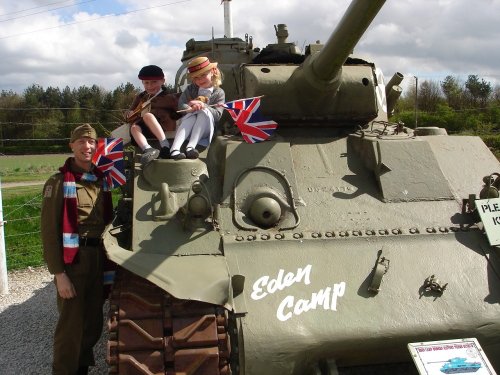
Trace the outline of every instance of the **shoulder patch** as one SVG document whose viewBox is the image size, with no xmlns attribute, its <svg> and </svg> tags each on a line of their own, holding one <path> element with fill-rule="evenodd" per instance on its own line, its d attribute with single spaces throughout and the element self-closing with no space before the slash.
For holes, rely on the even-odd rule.
<svg viewBox="0 0 500 375">
<path fill-rule="evenodd" d="M 52 185 L 47 185 L 45 188 L 44 194 L 44 198 L 50 198 L 52 197 L 52 193 L 53 189 Z"/>
</svg>

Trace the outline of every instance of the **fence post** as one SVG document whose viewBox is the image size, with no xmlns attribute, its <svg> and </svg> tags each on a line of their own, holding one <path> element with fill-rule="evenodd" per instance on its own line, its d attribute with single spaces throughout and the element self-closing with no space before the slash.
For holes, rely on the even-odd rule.
<svg viewBox="0 0 500 375">
<path fill-rule="evenodd" d="M 4 231 L 3 210 L 2 189 L 1 180 L 0 176 L 0 295 L 7 294 L 9 293 L 8 284 L 7 272 L 6 257 L 5 240 Z"/>
</svg>

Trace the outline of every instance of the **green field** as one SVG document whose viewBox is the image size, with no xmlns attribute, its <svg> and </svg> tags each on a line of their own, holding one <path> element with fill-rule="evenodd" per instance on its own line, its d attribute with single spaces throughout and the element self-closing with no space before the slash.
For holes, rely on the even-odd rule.
<svg viewBox="0 0 500 375">
<path fill-rule="evenodd" d="M 70 154 L 47 154 L 43 155 L 22 155 L 8 156 L 4 155 L 0 156 L 0 176 L 2 184 L 12 182 L 39 181 L 44 181 L 58 169 L 64 162 L 69 155 Z"/>
<path fill-rule="evenodd" d="M 42 265 L 43 261 L 40 234 L 40 214 L 43 184 L 49 176 L 55 173 L 60 166 L 62 166 L 69 154 L 54 154 L 47 155 L 0 156 L 0 174 L 4 225 L 5 245 L 8 270 L 22 269 L 29 266 L 33 267 Z M 121 195 L 119 189 L 114 189 L 113 194 L 113 200 L 115 204 Z M 22 182 L 39 182 L 39 184 L 31 185 L 22 185 Z"/>
<path fill-rule="evenodd" d="M 25 191 L 21 194 L 14 194 L 10 196 L 6 192 L 17 189 L 2 189 L 2 202 L 3 206 L 5 245 L 8 270 L 22 269 L 31 266 L 33 267 L 42 265 L 43 263 L 40 233 L 40 212 L 42 196 L 41 191 L 41 186 L 38 186 L 37 190 L 29 192 Z"/>
</svg>

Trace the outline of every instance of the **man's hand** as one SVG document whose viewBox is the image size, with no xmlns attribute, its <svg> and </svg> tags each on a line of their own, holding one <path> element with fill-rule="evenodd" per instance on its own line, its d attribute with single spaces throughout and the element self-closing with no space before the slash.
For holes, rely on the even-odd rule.
<svg viewBox="0 0 500 375">
<path fill-rule="evenodd" d="M 72 298 L 76 296 L 76 292 L 72 283 L 67 274 L 63 272 L 55 275 L 56 280 L 56 284 L 59 296 L 64 299 L 68 299 Z"/>
</svg>

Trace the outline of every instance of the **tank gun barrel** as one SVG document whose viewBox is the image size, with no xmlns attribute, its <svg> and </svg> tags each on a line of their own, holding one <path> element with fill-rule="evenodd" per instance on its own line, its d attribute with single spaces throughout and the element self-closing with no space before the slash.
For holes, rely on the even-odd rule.
<svg viewBox="0 0 500 375">
<path fill-rule="evenodd" d="M 312 63 L 312 68 L 317 77 L 323 80 L 330 80 L 334 78 L 354 48 L 385 2 L 385 0 L 355 0 L 350 5 L 346 12 L 320 53 Z"/>
<path fill-rule="evenodd" d="M 354 48 L 381 8 L 384 4 L 386 0 L 354 0 L 350 5 L 340 22 L 324 46 L 320 53 L 315 56 L 311 63 L 310 74 L 314 75 L 315 79 L 328 82 L 336 78 L 341 70 L 342 66 L 352 52 Z"/>
</svg>

